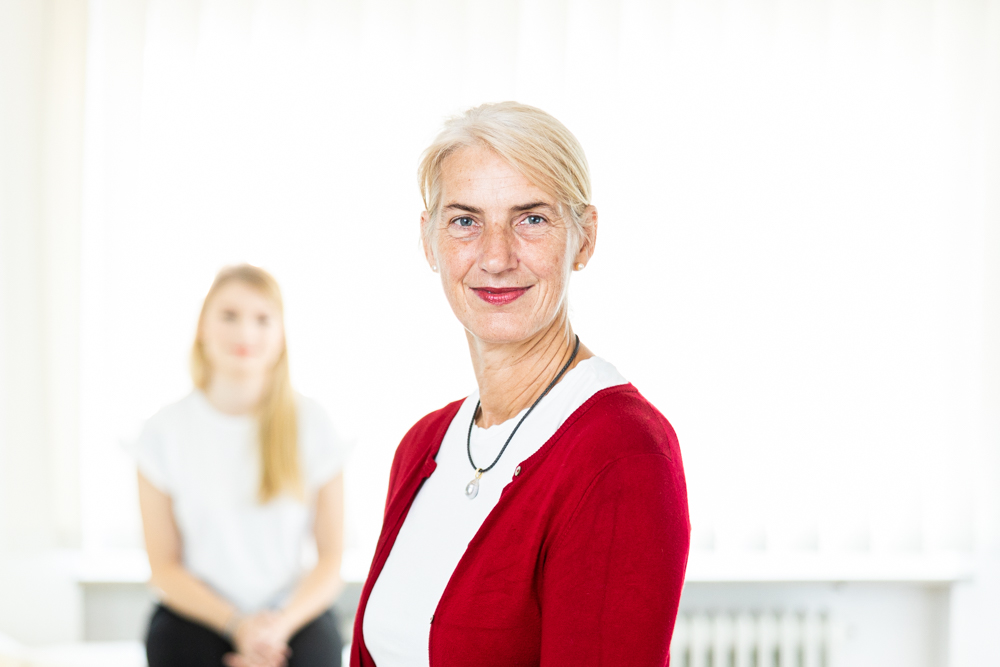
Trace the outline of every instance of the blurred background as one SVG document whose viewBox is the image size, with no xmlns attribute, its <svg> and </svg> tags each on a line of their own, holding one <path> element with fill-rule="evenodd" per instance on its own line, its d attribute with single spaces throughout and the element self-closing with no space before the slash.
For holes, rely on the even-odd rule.
<svg viewBox="0 0 1000 667">
<path fill-rule="evenodd" d="M 422 415 L 475 389 L 465 339 L 419 249 L 416 161 L 445 118 L 484 101 L 516 100 L 541 107 L 563 121 L 581 140 L 591 166 L 601 229 L 594 259 L 570 287 L 573 324 L 590 349 L 610 361 L 667 416 L 679 434 L 689 486 L 693 542 L 674 662 L 705 666 L 746 618 L 777 648 L 802 641 L 791 664 L 807 665 L 812 650 L 831 666 L 956 667 L 1000 662 L 1000 1 L 976 0 L 0 0 L 0 652 L 79 664 L 97 643 L 132 665 L 150 602 L 132 462 L 124 448 L 147 416 L 190 390 L 187 358 L 201 301 L 220 266 L 247 260 L 271 270 L 284 289 L 293 384 L 321 402 L 353 448 L 347 472 L 345 580 L 363 581 L 378 536 L 391 456 L 403 433 Z M 811 619 L 821 628 L 822 647 L 810 649 Z"/>
</svg>

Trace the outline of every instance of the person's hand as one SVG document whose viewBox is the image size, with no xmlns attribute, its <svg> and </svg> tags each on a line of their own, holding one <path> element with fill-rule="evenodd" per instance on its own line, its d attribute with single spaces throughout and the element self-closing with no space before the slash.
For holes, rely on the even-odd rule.
<svg viewBox="0 0 1000 667">
<path fill-rule="evenodd" d="M 284 667 L 290 654 L 290 650 L 287 644 L 288 634 L 278 615 L 272 612 L 265 611 L 245 618 L 240 622 L 233 636 L 233 643 L 238 652 L 225 655 L 223 661 L 228 667 Z"/>
</svg>

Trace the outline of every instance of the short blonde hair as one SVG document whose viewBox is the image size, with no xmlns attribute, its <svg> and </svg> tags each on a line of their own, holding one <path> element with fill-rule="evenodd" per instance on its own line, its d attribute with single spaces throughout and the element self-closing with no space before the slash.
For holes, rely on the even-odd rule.
<svg viewBox="0 0 1000 667">
<path fill-rule="evenodd" d="M 591 187 L 589 169 L 583 149 L 576 137 L 558 120 L 541 109 L 512 101 L 477 106 L 449 119 L 433 142 L 423 153 L 418 170 L 418 179 L 425 208 L 431 218 L 437 215 L 440 204 L 442 163 L 447 157 L 461 148 L 477 145 L 486 147 L 508 162 L 536 186 L 556 198 L 578 229 L 584 224 L 583 213 L 591 201 Z"/>
</svg>

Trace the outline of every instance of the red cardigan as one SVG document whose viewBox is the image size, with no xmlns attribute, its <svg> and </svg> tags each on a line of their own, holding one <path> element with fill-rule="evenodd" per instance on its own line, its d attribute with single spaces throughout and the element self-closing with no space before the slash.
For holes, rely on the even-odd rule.
<svg viewBox="0 0 1000 667">
<path fill-rule="evenodd" d="M 429 649 L 431 667 L 544 665 L 665 666 L 687 562 L 690 530 L 685 482 L 676 435 L 667 420 L 629 384 L 601 390 L 582 405 L 538 451 L 523 461 L 458 563 L 431 618 Z M 460 400 L 424 417 L 404 436 L 393 461 L 382 530 L 355 619 L 350 667 L 375 666 L 365 644 L 362 627 L 367 601 L 418 490 L 436 468 L 435 455 L 460 405 Z"/>
</svg>

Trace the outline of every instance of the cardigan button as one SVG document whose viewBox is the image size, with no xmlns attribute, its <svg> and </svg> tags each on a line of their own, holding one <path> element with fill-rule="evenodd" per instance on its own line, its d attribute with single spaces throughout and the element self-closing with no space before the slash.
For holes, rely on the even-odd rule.
<svg viewBox="0 0 1000 667">
<path fill-rule="evenodd" d="M 514 475 L 517 476 L 519 475 L 521 471 L 521 467 L 519 465 L 515 468 L 514 473 Z"/>
</svg>

